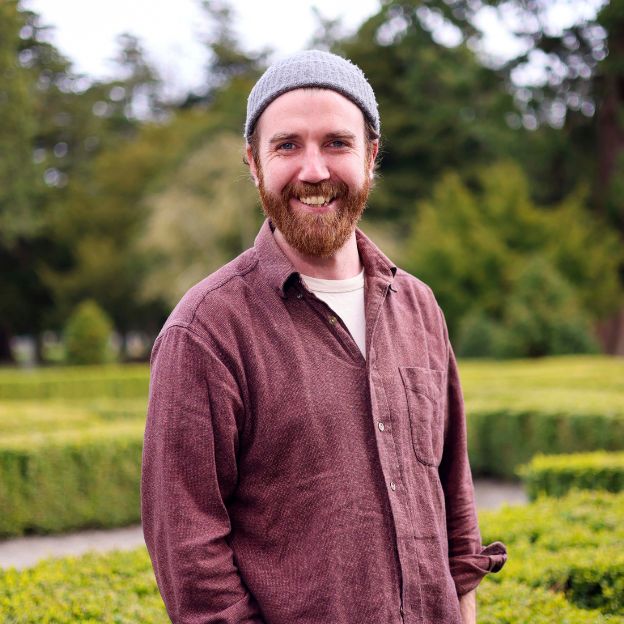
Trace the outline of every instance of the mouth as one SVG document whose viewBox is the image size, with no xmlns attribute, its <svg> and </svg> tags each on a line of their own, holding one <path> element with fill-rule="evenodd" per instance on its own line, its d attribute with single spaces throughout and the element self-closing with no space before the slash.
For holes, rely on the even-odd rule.
<svg viewBox="0 0 624 624">
<path fill-rule="evenodd" d="M 336 199 L 335 195 L 328 196 L 316 195 L 306 196 L 294 197 L 298 204 L 302 204 L 307 209 L 316 212 L 322 212 L 332 207 Z"/>
</svg>

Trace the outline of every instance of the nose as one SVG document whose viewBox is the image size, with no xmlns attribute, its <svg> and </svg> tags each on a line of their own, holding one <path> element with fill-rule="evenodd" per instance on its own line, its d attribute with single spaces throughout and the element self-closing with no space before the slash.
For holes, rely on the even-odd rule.
<svg viewBox="0 0 624 624">
<path fill-rule="evenodd" d="M 303 156 L 303 160 L 299 174 L 299 180 L 303 182 L 317 183 L 330 177 L 329 171 L 323 155 L 318 148 L 315 146 L 307 149 Z"/>
</svg>

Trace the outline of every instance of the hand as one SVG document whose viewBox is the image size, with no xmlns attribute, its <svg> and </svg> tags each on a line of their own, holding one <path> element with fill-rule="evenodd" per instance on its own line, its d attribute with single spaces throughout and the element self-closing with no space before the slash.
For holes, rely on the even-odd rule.
<svg viewBox="0 0 624 624">
<path fill-rule="evenodd" d="M 463 624 L 476 624 L 476 589 L 473 590 L 459 597 L 461 615 Z"/>
</svg>

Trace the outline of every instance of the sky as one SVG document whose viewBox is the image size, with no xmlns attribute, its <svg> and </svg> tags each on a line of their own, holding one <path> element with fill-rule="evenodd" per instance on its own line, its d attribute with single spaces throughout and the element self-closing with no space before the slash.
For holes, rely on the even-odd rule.
<svg viewBox="0 0 624 624">
<path fill-rule="evenodd" d="M 200 7 L 200 0 L 22 0 L 22 4 L 41 15 L 43 23 L 54 27 L 51 40 L 73 63 L 75 71 L 97 79 L 113 78 L 113 66 L 110 61 L 117 51 L 116 36 L 128 31 L 140 38 L 149 59 L 157 69 L 171 95 L 183 94 L 195 88 L 201 90 L 207 54 L 200 40 L 209 33 L 210 26 Z M 241 46 L 249 51 L 270 47 L 275 50 L 274 60 L 304 48 L 311 38 L 317 23 L 312 10 L 313 5 L 326 18 L 340 18 L 347 33 L 354 32 L 364 20 L 379 10 L 379 0 L 228 0 L 235 12 L 235 25 Z M 485 33 L 484 50 L 492 58 L 504 60 L 518 54 L 523 47 L 506 32 L 495 11 L 486 9 L 481 13 L 478 25 Z M 591 19 L 604 0 L 549 0 L 547 19 L 554 29 L 572 24 L 581 16 Z M 442 44 L 457 45 L 461 37 L 451 28 L 441 27 L 434 32 Z M 539 82 L 542 75 L 538 61 L 520 77 L 524 83 Z"/>
<path fill-rule="evenodd" d="M 182 90 L 201 85 L 207 52 L 198 39 L 209 32 L 209 25 L 200 8 L 199 0 L 118 0 L 96 1 L 74 0 L 22 0 L 22 4 L 42 16 L 44 24 L 54 26 L 53 42 L 73 63 L 76 71 L 97 78 L 106 78 L 112 75 L 110 60 L 117 50 L 115 39 L 121 32 L 130 32 L 140 38 L 150 60 L 154 63 L 164 81 Z M 379 0 L 318 0 L 311 2 L 287 0 L 233 0 L 229 3 L 235 9 L 235 24 L 244 50 L 256 50 L 269 46 L 277 51 L 274 59 L 301 50 L 311 38 L 316 24 L 311 7 L 315 5 L 324 17 L 341 18 L 348 32 L 353 31 L 368 17 L 378 11 Z"/>
</svg>

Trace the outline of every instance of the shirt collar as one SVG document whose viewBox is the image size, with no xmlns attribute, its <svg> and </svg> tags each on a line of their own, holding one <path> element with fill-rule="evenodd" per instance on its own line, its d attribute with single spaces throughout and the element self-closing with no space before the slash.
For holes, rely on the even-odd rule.
<svg viewBox="0 0 624 624">
<path fill-rule="evenodd" d="M 254 244 L 260 263 L 260 267 L 267 279 L 271 287 L 275 289 L 282 298 L 287 298 L 288 287 L 299 279 L 299 273 L 282 251 L 275 240 L 273 233 L 274 226 L 269 219 L 265 219 L 255 240 Z M 356 242 L 366 275 L 383 278 L 390 286 L 398 269 L 360 229 L 356 228 Z"/>
</svg>

